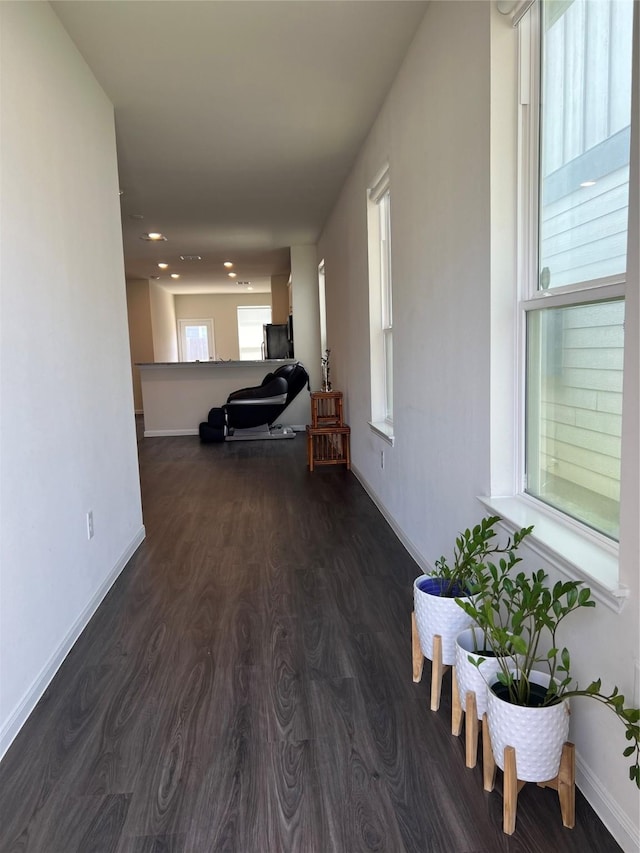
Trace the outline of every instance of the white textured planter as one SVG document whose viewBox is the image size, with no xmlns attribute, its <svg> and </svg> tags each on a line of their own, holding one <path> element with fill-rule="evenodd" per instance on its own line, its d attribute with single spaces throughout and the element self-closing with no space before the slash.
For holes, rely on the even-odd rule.
<svg viewBox="0 0 640 853">
<path fill-rule="evenodd" d="M 489 688 L 487 692 L 487 718 L 493 753 L 497 765 L 504 770 L 504 748 L 509 745 L 515 749 L 517 777 L 521 781 L 542 782 L 555 778 L 558 773 L 563 745 L 568 740 L 569 726 L 569 701 L 565 700 L 557 704 L 537 708 L 514 705 L 501 699 Z M 548 674 L 532 671 L 530 681 L 544 686 L 548 685 L 550 679 Z"/>
<path fill-rule="evenodd" d="M 468 657 L 470 655 L 477 658 L 482 656 L 475 651 L 484 648 L 484 633 L 477 627 L 471 627 L 461 632 L 456 639 L 456 655 L 455 659 L 456 675 L 459 696 L 463 709 L 465 705 L 467 692 L 475 692 L 478 719 L 482 719 L 487 707 L 487 684 L 492 681 L 499 668 L 498 657 L 487 657 L 478 667 L 469 662 Z"/>
<path fill-rule="evenodd" d="M 432 594 L 421 589 L 421 585 L 429 585 L 424 582 L 437 580 L 427 575 L 421 575 L 414 582 L 414 608 L 416 623 L 422 654 L 429 660 L 433 660 L 433 637 L 439 634 L 442 638 L 442 664 L 451 665 L 455 663 L 455 639 L 460 632 L 472 624 L 472 620 L 456 602 L 455 599 Z"/>
</svg>

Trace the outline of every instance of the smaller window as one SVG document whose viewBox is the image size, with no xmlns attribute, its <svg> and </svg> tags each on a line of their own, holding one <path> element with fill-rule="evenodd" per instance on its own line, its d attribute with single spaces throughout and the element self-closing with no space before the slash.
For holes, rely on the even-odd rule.
<svg viewBox="0 0 640 853">
<path fill-rule="evenodd" d="M 369 268 L 370 342 L 371 386 L 371 426 L 389 439 L 393 439 L 393 333 L 391 239 L 391 197 L 388 167 L 368 192 Z"/>
<path fill-rule="evenodd" d="M 178 319 L 178 340 L 180 361 L 209 361 L 215 357 L 214 329 L 212 319 L 198 319 L 194 320 Z"/>
<path fill-rule="evenodd" d="M 320 330 L 320 352 L 322 358 L 327 350 L 327 336 L 326 313 L 326 294 L 325 265 L 324 260 L 322 260 L 318 268 L 318 282 L 319 304 Z"/>
<path fill-rule="evenodd" d="M 390 193 L 388 189 L 378 201 L 380 238 L 380 280 L 381 302 L 381 316 L 380 323 L 384 356 L 383 367 L 384 399 L 384 420 L 393 423 L 393 337 L 391 258 L 390 209 Z"/>
<path fill-rule="evenodd" d="M 271 322 L 271 306 L 237 306 L 237 313 L 239 350 L 239 359 L 258 361 L 264 357 L 263 347 L 264 339 L 264 325 Z"/>
</svg>

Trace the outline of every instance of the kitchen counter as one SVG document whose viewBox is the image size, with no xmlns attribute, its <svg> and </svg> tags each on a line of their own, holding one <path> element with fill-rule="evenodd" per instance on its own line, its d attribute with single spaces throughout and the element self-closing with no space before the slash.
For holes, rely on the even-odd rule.
<svg viewBox="0 0 640 853">
<path fill-rule="evenodd" d="M 266 374 L 284 364 L 295 363 L 295 359 L 278 359 L 276 360 L 241 361 L 169 362 L 139 363 L 143 402 L 145 437 L 181 435 L 197 435 L 199 422 L 206 421 L 209 409 L 223 405 L 230 393 L 245 387 L 260 385 Z M 295 426 L 302 428 L 307 419 L 308 402 L 307 395 L 300 394 L 285 412 L 285 417 L 295 413 L 295 408 L 300 408 L 300 417 Z M 304 396 L 303 408 L 299 402 Z"/>
</svg>

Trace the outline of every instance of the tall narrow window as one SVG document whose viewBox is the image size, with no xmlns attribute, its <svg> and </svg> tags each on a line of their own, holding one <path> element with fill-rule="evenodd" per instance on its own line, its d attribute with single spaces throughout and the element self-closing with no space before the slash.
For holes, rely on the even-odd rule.
<svg viewBox="0 0 640 853">
<path fill-rule="evenodd" d="M 378 200 L 380 240 L 380 257 L 381 327 L 384 359 L 383 377 L 384 387 L 384 413 L 385 421 L 393 424 L 393 334 L 391 254 L 390 195 L 389 189 Z"/>
<path fill-rule="evenodd" d="M 525 493 L 611 538 L 618 539 L 620 482 L 624 300 L 627 247 L 630 145 L 632 23 L 633 0 L 574 2 L 546 0 L 533 8 L 531 24 L 534 63 L 540 57 L 532 104 L 538 91 L 538 120 L 529 122 L 529 139 L 522 140 L 529 159 L 530 198 L 539 200 L 529 226 L 531 249 L 522 303 L 526 329 L 526 360 Z"/>
<path fill-rule="evenodd" d="M 388 167 L 369 191 L 368 227 L 369 233 L 370 362 L 371 366 L 371 425 L 383 435 L 392 439 L 394 414 L 393 399 L 393 315 L 391 245 L 391 198 Z"/>
<path fill-rule="evenodd" d="M 318 271 L 318 283 L 319 305 L 320 335 L 320 348 L 321 358 L 325 354 L 327 347 L 326 303 L 326 297 L 325 266 L 324 260 L 319 264 Z"/>
</svg>

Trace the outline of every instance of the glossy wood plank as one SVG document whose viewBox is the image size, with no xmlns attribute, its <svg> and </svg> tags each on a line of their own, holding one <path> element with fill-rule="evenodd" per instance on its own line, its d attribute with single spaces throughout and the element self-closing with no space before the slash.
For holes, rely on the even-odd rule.
<svg viewBox="0 0 640 853">
<path fill-rule="evenodd" d="M 502 774 L 493 793 L 483 791 L 481 766 L 465 769 L 464 743 L 451 735 L 450 673 L 444 673 L 440 712 L 429 711 L 430 663 L 420 684 L 413 683 L 411 640 L 412 583 L 419 570 L 351 473 L 339 467 L 307 472 L 304 437 L 289 441 L 201 445 L 196 438 L 142 439 L 139 448 L 146 539 L 108 595 L 0 765 L 0 853 L 328 853 L 535 853 L 553 851 L 608 853 L 619 849 L 578 792 L 575 830 L 563 829 L 556 792 L 527 786 L 519 793 L 517 827 L 512 838 L 502 832 Z"/>
</svg>

